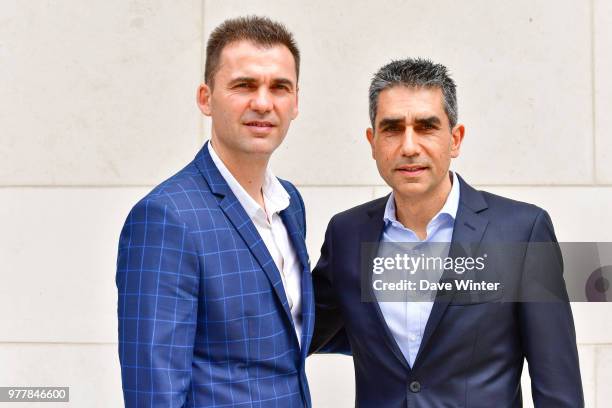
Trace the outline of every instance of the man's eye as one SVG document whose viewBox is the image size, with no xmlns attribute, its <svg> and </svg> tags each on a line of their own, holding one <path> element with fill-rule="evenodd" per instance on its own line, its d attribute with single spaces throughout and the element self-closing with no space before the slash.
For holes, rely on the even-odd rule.
<svg viewBox="0 0 612 408">
<path fill-rule="evenodd" d="M 424 131 L 429 131 L 434 130 L 437 128 L 433 125 L 427 124 L 423 124 L 417 128 L 417 130 Z"/>
<path fill-rule="evenodd" d="M 402 131 L 402 128 L 398 127 L 387 127 L 383 129 L 383 131 L 393 133 Z"/>
<path fill-rule="evenodd" d="M 235 88 L 248 88 L 252 87 L 252 85 L 248 83 L 239 83 L 235 85 Z"/>
</svg>

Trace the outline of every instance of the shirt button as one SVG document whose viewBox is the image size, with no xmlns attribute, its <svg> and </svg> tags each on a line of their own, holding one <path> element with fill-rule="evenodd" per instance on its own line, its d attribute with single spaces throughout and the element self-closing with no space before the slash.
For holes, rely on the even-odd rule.
<svg viewBox="0 0 612 408">
<path fill-rule="evenodd" d="M 421 385 L 418 381 L 414 381 L 410 383 L 409 388 L 413 393 L 418 393 L 421 389 Z"/>
<path fill-rule="evenodd" d="M 415 334 L 409 334 L 409 340 L 414 342 L 415 340 L 416 342 L 417 336 Z"/>
</svg>

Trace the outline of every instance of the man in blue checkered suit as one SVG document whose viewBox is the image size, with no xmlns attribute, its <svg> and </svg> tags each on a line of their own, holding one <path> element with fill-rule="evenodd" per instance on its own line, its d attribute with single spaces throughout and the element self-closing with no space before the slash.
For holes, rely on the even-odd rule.
<svg viewBox="0 0 612 408">
<path fill-rule="evenodd" d="M 213 31 L 208 41 L 204 84 L 200 86 L 197 99 L 201 111 L 212 119 L 211 139 L 185 168 L 157 187 L 135 205 L 128 216 L 120 236 L 116 281 L 118 289 L 119 349 L 125 406 L 133 407 L 311 407 L 304 365 L 313 330 L 313 296 L 308 257 L 304 241 L 306 232 L 304 206 L 297 189 L 290 183 L 274 177 L 268 167 L 269 158 L 285 137 L 290 123 L 297 115 L 297 83 L 299 68 L 299 52 L 291 34 L 281 25 L 266 18 L 251 17 L 227 20 Z"/>
</svg>

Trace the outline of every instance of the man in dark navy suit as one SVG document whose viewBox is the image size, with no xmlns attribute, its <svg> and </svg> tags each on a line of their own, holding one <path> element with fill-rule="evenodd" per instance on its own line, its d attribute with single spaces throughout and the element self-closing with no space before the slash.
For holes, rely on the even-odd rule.
<svg viewBox="0 0 612 408">
<path fill-rule="evenodd" d="M 349 352 L 353 355 L 356 379 L 356 405 L 365 408 L 399 407 L 428 408 L 457 407 L 481 408 L 522 406 L 520 382 L 524 359 L 528 360 L 533 400 L 536 407 L 583 407 L 583 398 L 573 319 L 563 279 L 562 261 L 550 217 L 538 207 L 476 190 L 455 173 L 449 170 L 451 159 L 458 157 L 465 130 L 458 122 L 455 85 L 444 66 L 420 59 L 407 59 L 387 64 L 376 73 L 370 87 L 370 127 L 366 133 L 380 174 L 392 190 L 391 194 L 335 215 L 329 223 L 319 261 L 313 273 L 316 304 L 316 323 L 311 352 Z M 372 261 L 381 256 L 382 247 L 400 243 L 414 246 L 447 242 L 437 256 L 465 265 L 468 254 L 481 260 L 486 247 L 492 250 L 488 268 L 471 275 L 446 267 L 434 283 L 450 284 L 450 289 L 434 291 L 433 296 L 412 302 L 385 298 L 380 280 L 373 286 Z M 467 276 L 479 276 L 499 283 L 493 292 L 484 287 L 469 291 L 453 286 Z"/>
<path fill-rule="evenodd" d="M 205 81 L 199 88 L 197 100 L 201 112 L 211 118 L 211 139 L 185 168 L 155 188 L 132 209 L 121 233 L 117 266 L 119 349 L 125 407 L 311 407 L 304 365 L 314 325 L 314 302 L 309 264 L 305 244 L 305 215 L 302 199 L 293 184 L 274 177 L 268 165 L 270 157 L 286 136 L 290 123 L 298 115 L 298 91 L 299 51 L 291 33 L 283 25 L 262 17 L 228 19 L 213 31 L 207 43 Z"/>
</svg>

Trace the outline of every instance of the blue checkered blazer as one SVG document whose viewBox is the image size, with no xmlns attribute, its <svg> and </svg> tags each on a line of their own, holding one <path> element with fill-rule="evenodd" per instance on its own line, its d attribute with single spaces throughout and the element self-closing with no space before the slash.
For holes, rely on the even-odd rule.
<svg viewBox="0 0 612 408">
<path fill-rule="evenodd" d="M 308 257 L 304 241 L 306 229 L 303 201 L 292 183 L 280 180 L 290 195 L 290 206 L 280 213 L 302 266 L 302 348 L 298 343 L 280 274 L 257 230 L 217 169 L 205 145 L 192 162 L 137 203 L 128 216 L 120 236 L 117 267 L 119 350 L 125 407 L 311 407 L 304 365 L 313 330 L 314 305 Z"/>
</svg>

